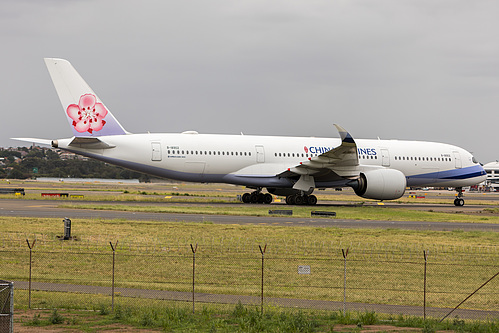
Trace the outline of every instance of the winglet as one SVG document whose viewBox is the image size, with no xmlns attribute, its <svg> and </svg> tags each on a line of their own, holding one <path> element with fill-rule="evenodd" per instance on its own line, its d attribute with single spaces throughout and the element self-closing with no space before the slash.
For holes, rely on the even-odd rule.
<svg viewBox="0 0 499 333">
<path fill-rule="evenodd" d="M 90 87 L 68 61 L 63 59 L 49 58 L 44 58 L 45 62 L 50 75 L 75 137 L 94 137 L 108 135 L 117 135 L 128 134 L 125 130 L 92 90 Z"/>
<path fill-rule="evenodd" d="M 334 124 L 338 131 L 342 140 L 342 142 L 347 143 L 354 143 L 355 145 L 355 142 L 353 138 L 350 134 L 350 133 L 345 130 L 344 128 L 337 124 Z"/>
</svg>

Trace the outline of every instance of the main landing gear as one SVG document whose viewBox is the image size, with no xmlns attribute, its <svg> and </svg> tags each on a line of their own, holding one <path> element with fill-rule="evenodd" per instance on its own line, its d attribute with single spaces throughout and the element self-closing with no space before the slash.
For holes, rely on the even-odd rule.
<svg viewBox="0 0 499 333">
<path fill-rule="evenodd" d="M 317 203 L 317 198 L 315 195 L 311 195 L 293 194 L 294 195 L 290 195 L 286 196 L 286 204 L 291 205 L 316 205 Z"/>
<path fill-rule="evenodd" d="M 257 203 L 268 204 L 272 203 L 273 199 L 272 195 L 269 193 L 262 193 L 262 188 L 259 188 L 254 191 L 250 193 L 244 193 L 241 198 L 243 203 Z M 290 194 L 286 195 L 286 204 L 291 205 L 317 205 L 317 197 L 314 195 L 308 195 L 302 192 L 298 193 Z M 269 192 L 276 194 L 270 188 Z M 276 195 L 285 195 L 283 192 Z"/>
<path fill-rule="evenodd" d="M 242 196 L 242 202 L 245 203 L 259 203 L 268 204 L 272 203 L 273 199 L 271 194 L 267 193 L 261 193 L 261 189 L 257 189 L 256 191 L 249 193 L 244 193 Z"/>
<path fill-rule="evenodd" d="M 462 187 L 458 187 L 454 189 L 458 192 L 457 198 L 454 201 L 454 205 L 457 206 L 464 206 L 464 202 L 465 202 L 463 198 L 463 191 Z"/>
</svg>

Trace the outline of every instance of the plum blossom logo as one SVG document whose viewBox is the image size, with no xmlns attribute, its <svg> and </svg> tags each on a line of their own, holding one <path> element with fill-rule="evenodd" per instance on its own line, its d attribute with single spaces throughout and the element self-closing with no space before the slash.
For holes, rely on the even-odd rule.
<svg viewBox="0 0 499 333">
<path fill-rule="evenodd" d="M 304 148 L 305 153 L 308 153 L 308 149 L 305 145 Z"/>
<path fill-rule="evenodd" d="M 109 113 L 102 103 L 98 103 L 94 94 L 85 94 L 80 97 L 79 105 L 73 104 L 69 105 L 67 109 L 67 114 L 73 121 L 72 125 L 79 133 L 88 132 L 91 134 L 95 131 L 100 131 L 106 123 L 106 121 L 102 119 Z"/>
</svg>

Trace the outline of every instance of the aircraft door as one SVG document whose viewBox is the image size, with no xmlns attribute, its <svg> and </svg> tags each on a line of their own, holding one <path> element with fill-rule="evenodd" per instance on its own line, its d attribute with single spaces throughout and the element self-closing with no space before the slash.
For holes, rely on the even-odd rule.
<svg viewBox="0 0 499 333">
<path fill-rule="evenodd" d="M 264 146 L 262 145 L 257 145 L 255 146 L 256 152 L 256 159 L 257 163 L 264 163 L 265 161 L 265 157 Z"/>
<path fill-rule="evenodd" d="M 381 150 L 382 162 L 382 166 L 390 167 L 390 158 L 388 149 L 384 148 L 379 149 Z"/>
<path fill-rule="evenodd" d="M 462 168 L 462 165 L 460 153 L 457 151 L 453 151 L 454 158 L 455 162 L 455 168 Z"/>
<path fill-rule="evenodd" d="M 152 154 L 151 160 L 154 161 L 160 161 L 162 160 L 161 143 L 159 142 L 151 142 Z"/>
</svg>

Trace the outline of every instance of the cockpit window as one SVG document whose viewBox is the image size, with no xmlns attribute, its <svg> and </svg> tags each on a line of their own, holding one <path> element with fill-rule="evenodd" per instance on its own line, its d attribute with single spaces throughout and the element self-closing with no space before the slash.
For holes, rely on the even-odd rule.
<svg viewBox="0 0 499 333">
<path fill-rule="evenodd" d="M 472 162 L 476 164 L 479 162 L 476 160 L 474 156 L 472 156 Z"/>
</svg>

